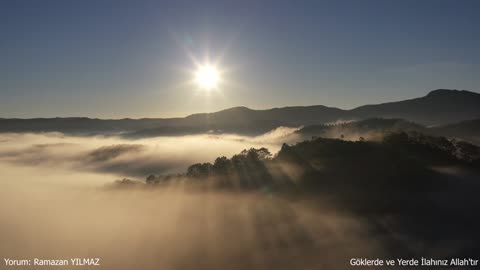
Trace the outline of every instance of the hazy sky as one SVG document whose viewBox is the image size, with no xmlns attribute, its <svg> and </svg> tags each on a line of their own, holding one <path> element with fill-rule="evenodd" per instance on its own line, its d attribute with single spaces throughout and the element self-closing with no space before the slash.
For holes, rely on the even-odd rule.
<svg viewBox="0 0 480 270">
<path fill-rule="evenodd" d="M 256 108 L 321 104 L 343 108 L 351 108 L 359 105 L 417 97 L 437 88 L 467 89 L 478 92 L 480 88 L 480 1 L 455 0 L 301 1 L 174 1 L 30 0 L 2 0 L 0 6 L 0 117 L 28 117 L 83 116 L 107 118 L 184 116 L 190 113 L 212 111 L 240 105 Z M 209 94 L 200 91 L 191 83 L 194 66 L 191 57 L 203 63 L 207 58 L 218 61 L 218 66 L 224 73 L 220 90 Z"/>
</svg>

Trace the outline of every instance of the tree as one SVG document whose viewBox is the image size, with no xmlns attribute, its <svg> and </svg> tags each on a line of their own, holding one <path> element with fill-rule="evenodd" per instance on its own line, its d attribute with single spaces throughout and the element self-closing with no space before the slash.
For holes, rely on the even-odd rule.
<svg viewBox="0 0 480 270">
<path fill-rule="evenodd" d="M 388 134 L 383 138 L 383 142 L 388 144 L 395 145 L 405 145 L 409 143 L 409 138 L 408 134 L 402 131 L 403 132 L 397 132 Z"/>
<path fill-rule="evenodd" d="M 196 163 L 198 164 L 194 164 L 189 167 L 188 167 L 186 176 L 187 175 L 188 177 L 199 178 L 204 178 L 210 175 L 212 168 L 212 164 L 210 163 Z"/>
<path fill-rule="evenodd" d="M 249 150 L 256 152 L 256 154 L 259 160 L 263 160 L 262 161 L 271 159 L 272 157 L 272 155 L 268 149 L 264 147 L 257 149 L 253 148 Z"/>
<path fill-rule="evenodd" d="M 232 163 L 229 159 L 224 156 L 220 157 L 218 157 L 215 161 L 212 168 L 213 172 L 217 174 L 227 174 L 230 169 L 231 169 Z"/>
<path fill-rule="evenodd" d="M 456 156 L 460 159 L 465 160 L 469 162 L 472 162 L 480 159 L 480 148 L 472 144 L 462 141 L 458 141 L 460 142 L 456 142 L 455 147 L 456 145 Z"/>
<path fill-rule="evenodd" d="M 152 174 L 150 175 L 146 178 L 146 183 L 148 184 L 152 184 L 156 182 L 156 176 Z"/>
</svg>

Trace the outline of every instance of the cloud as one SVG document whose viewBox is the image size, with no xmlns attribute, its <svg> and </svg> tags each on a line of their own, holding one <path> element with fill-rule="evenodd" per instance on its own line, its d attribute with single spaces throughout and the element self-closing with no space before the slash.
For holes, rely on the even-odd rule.
<svg viewBox="0 0 480 270">
<path fill-rule="evenodd" d="M 220 192 L 195 193 L 173 184 L 167 188 L 147 192 L 140 190 L 116 190 L 97 188 L 113 181 L 117 176 L 132 175 L 139 176 L 157 171 L 182 170 L 194 161 L 207 161 L 222 155 L 230 156 L 245 148 L 267 145 L 275 152 L 280 144 L 270 142 L 288 133 L 277 131 L 262 137 L 243 137 L 235 135 L 216 136 L 202 135 L 197 136 L 169 137 L 130 141 L 113 137 L 74 137 L 55 134 L 16 134 L 2 135 L 10 138 L 13 143 L 0 146 L 0 169 L 4 181 L 0 181 L 0 238 L 0 253 L 5 258 L 59 258 L 100 257 L 102 268 L 111 269 L 274 269 L 304 269 L 322 265 L 333 269 L 352 256 L 378 256 L 383 253 L 380 242 L 369 238 L 367 224 L 351 216 L 336 213 L 325 204 L 320 211 L 316 203 L 295 201 L 259 194 L 227 194 Z M 368 241 L 368 249 L 363 245 Z"/>
<path fill-rule="evenodd" d="M 90 162 L 101 162 L 113 159 L 126 154 L 137 153 L 142 151 L 144 147 L 143 145 L 127 144 L 122 144 L 118 145 L 104 146 L 94 150 L 88 154 L 88 158 Z"/>
<path fill-rule="evenodd" d="M 211 161 L 220 156 L 231 156 L 251 147 L 259 148 L 265 146 L 273 152 L 277 152 L 283 142 L 294 142 L 298 136 L 294 133 L 297 129 L 281 127 L 260 136 L 252 137 L 233 134 L 216 135 L 211 134 L 184 136 L 170 136 L 140 139 L 128 139 L 112 136 L 69 136 L 59 133 L 25 134 L 0 134 L 0 161 L 29 166 L 39 166 L 56 168 L 61 167 L 72 170 L 113 174 L 119 177 L 136 177 L 141 179 L 150 174 L 157 174 L 182 172 L 193 163 Z"/>
<path fill-rule="evenodd" d="M 109 269 L 276 269 L 310 269 L 322 265 L 330 269 L 345 267 L 349 257 L 360 256 L 376 257 L 384 254 L 379 240 L 369 238 L 367 223 L 348 215 L 335 212 L 327 206 L 320 208 L 306 202 L 294 202 L 255 194 L 191 193 L 177 187 L 149 192 L 134 190 L 112 191 L 72 188 L 57 188 L 55 184 L 37 183 L 33 177 L 27 185 L 0 182 L 0 215 L 2 219 L 0 226 L 0 253 L 5 258 L 58 258 L 97 257 L 101 259 L 102 268 Z M 24 172 L 9 168 L 9 175 L 23 176 Z M 29 172 L 38 175 L 39 167 Z"/>
<path fill-rule="evenodd" d="M 5 258 L 58 258 L 99 257 L 104 269 L 315 269 L 321 267 L 328 269 L 348 268 L 349 258 L 388 258 L 401 256 L 397 249 L 406 247 L 409 251 L 425 250 L 422 240 L 408 238 L 404 224 L 390 215 L 372 218 L 352 211 L 344 205 L 336 203 L 328 196 L 296 197 L 292 200 L 273 193 L 250 192 L 238 193 L 216 191 L 194 192 L 187 190 L 182 183 L 173 183 L 162 189 L 107 189 L 98 187 L 112 182 L 116 177 L 136 176 L 140 178 L 149 173 L 176 171 L 183 171 L 187 165 L 196 162 L 212 161 L 217 156 L 230 156 L 245 148 L 267 146 L 275 153 L 283 141 L 297 138 L 287 129 L 280 129 L 255 138 L 235 135 L 205 135 L 127 140 L 115 137 L 77 137 L 58 134 L 0 134 L 0 170 L 2 174 L 0 181 L 0 253 Z M 462 243 L 448 240 L 435 242 L 431 253 L 447 257 Z M 276 167 L 271 172 L 285 173 L 294 179 L 298 173 L 295 168 Z M 445 197 L 452 198 L 450 189 Z M 462 197 L 466 190 L 458 190 Z"/>
</svg>

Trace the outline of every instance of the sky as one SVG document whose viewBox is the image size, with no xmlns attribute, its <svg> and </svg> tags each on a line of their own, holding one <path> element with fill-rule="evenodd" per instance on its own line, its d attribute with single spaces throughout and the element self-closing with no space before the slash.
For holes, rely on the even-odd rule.
<svg viewBox="0 0 480 270">
<path fill-rule="evenodd" d="M 462 89 L 480 92 L 480 0 L 415 0 L 259 1 L 226 1 L 56 0 L 2 0 L 0 6 L 0 117 L 63 117 L 80 116 L 104 118 L 129 118 L 185 116 L 192 113 L 216 111 L 236 106 L 245 106 L 256 109 L 301 105 L 323 105 L 348 109 L 363 105 L 420 97 L 437 88 Z M 222 74 L 222 81 L 215 91 L 202 91 L 192 82 L 196 64 L 215 63 Z"/>
</svg>

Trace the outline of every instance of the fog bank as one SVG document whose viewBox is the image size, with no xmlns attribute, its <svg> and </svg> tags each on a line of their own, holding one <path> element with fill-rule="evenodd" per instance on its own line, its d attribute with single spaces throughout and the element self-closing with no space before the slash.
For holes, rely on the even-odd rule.
<svg viewBox="0 0 480 270">
<path fill-rule="evenodd" d="M 111 136 L 93 136 L 87 137 L 69 136 L 59 133 L 27 134 L 0 134 L 0 162 L 27 166 L 32 167 L 38 166 L 44 169 L 50 168 L 55 170 L 64 169 L 82 172 L 97 172 L 115 175 L 119 177 L 130 177 L 143 179 L 150 174 L 158 174 L 183 172 L 187 166 L 199 162 L 211 161 L 220 156 L 230 156 L 250 147 L 267 147 L 273 152 L 277 152 L 282 143 L 296 141 L 299 137 L 293 132 L 297 129 L 281 127 L 263 135 L 255 137 L 241 136 L 232 134 L 220 135 L 207 134 L 203 135 L 160 137 L 132 140 Z"/>
</svg>

